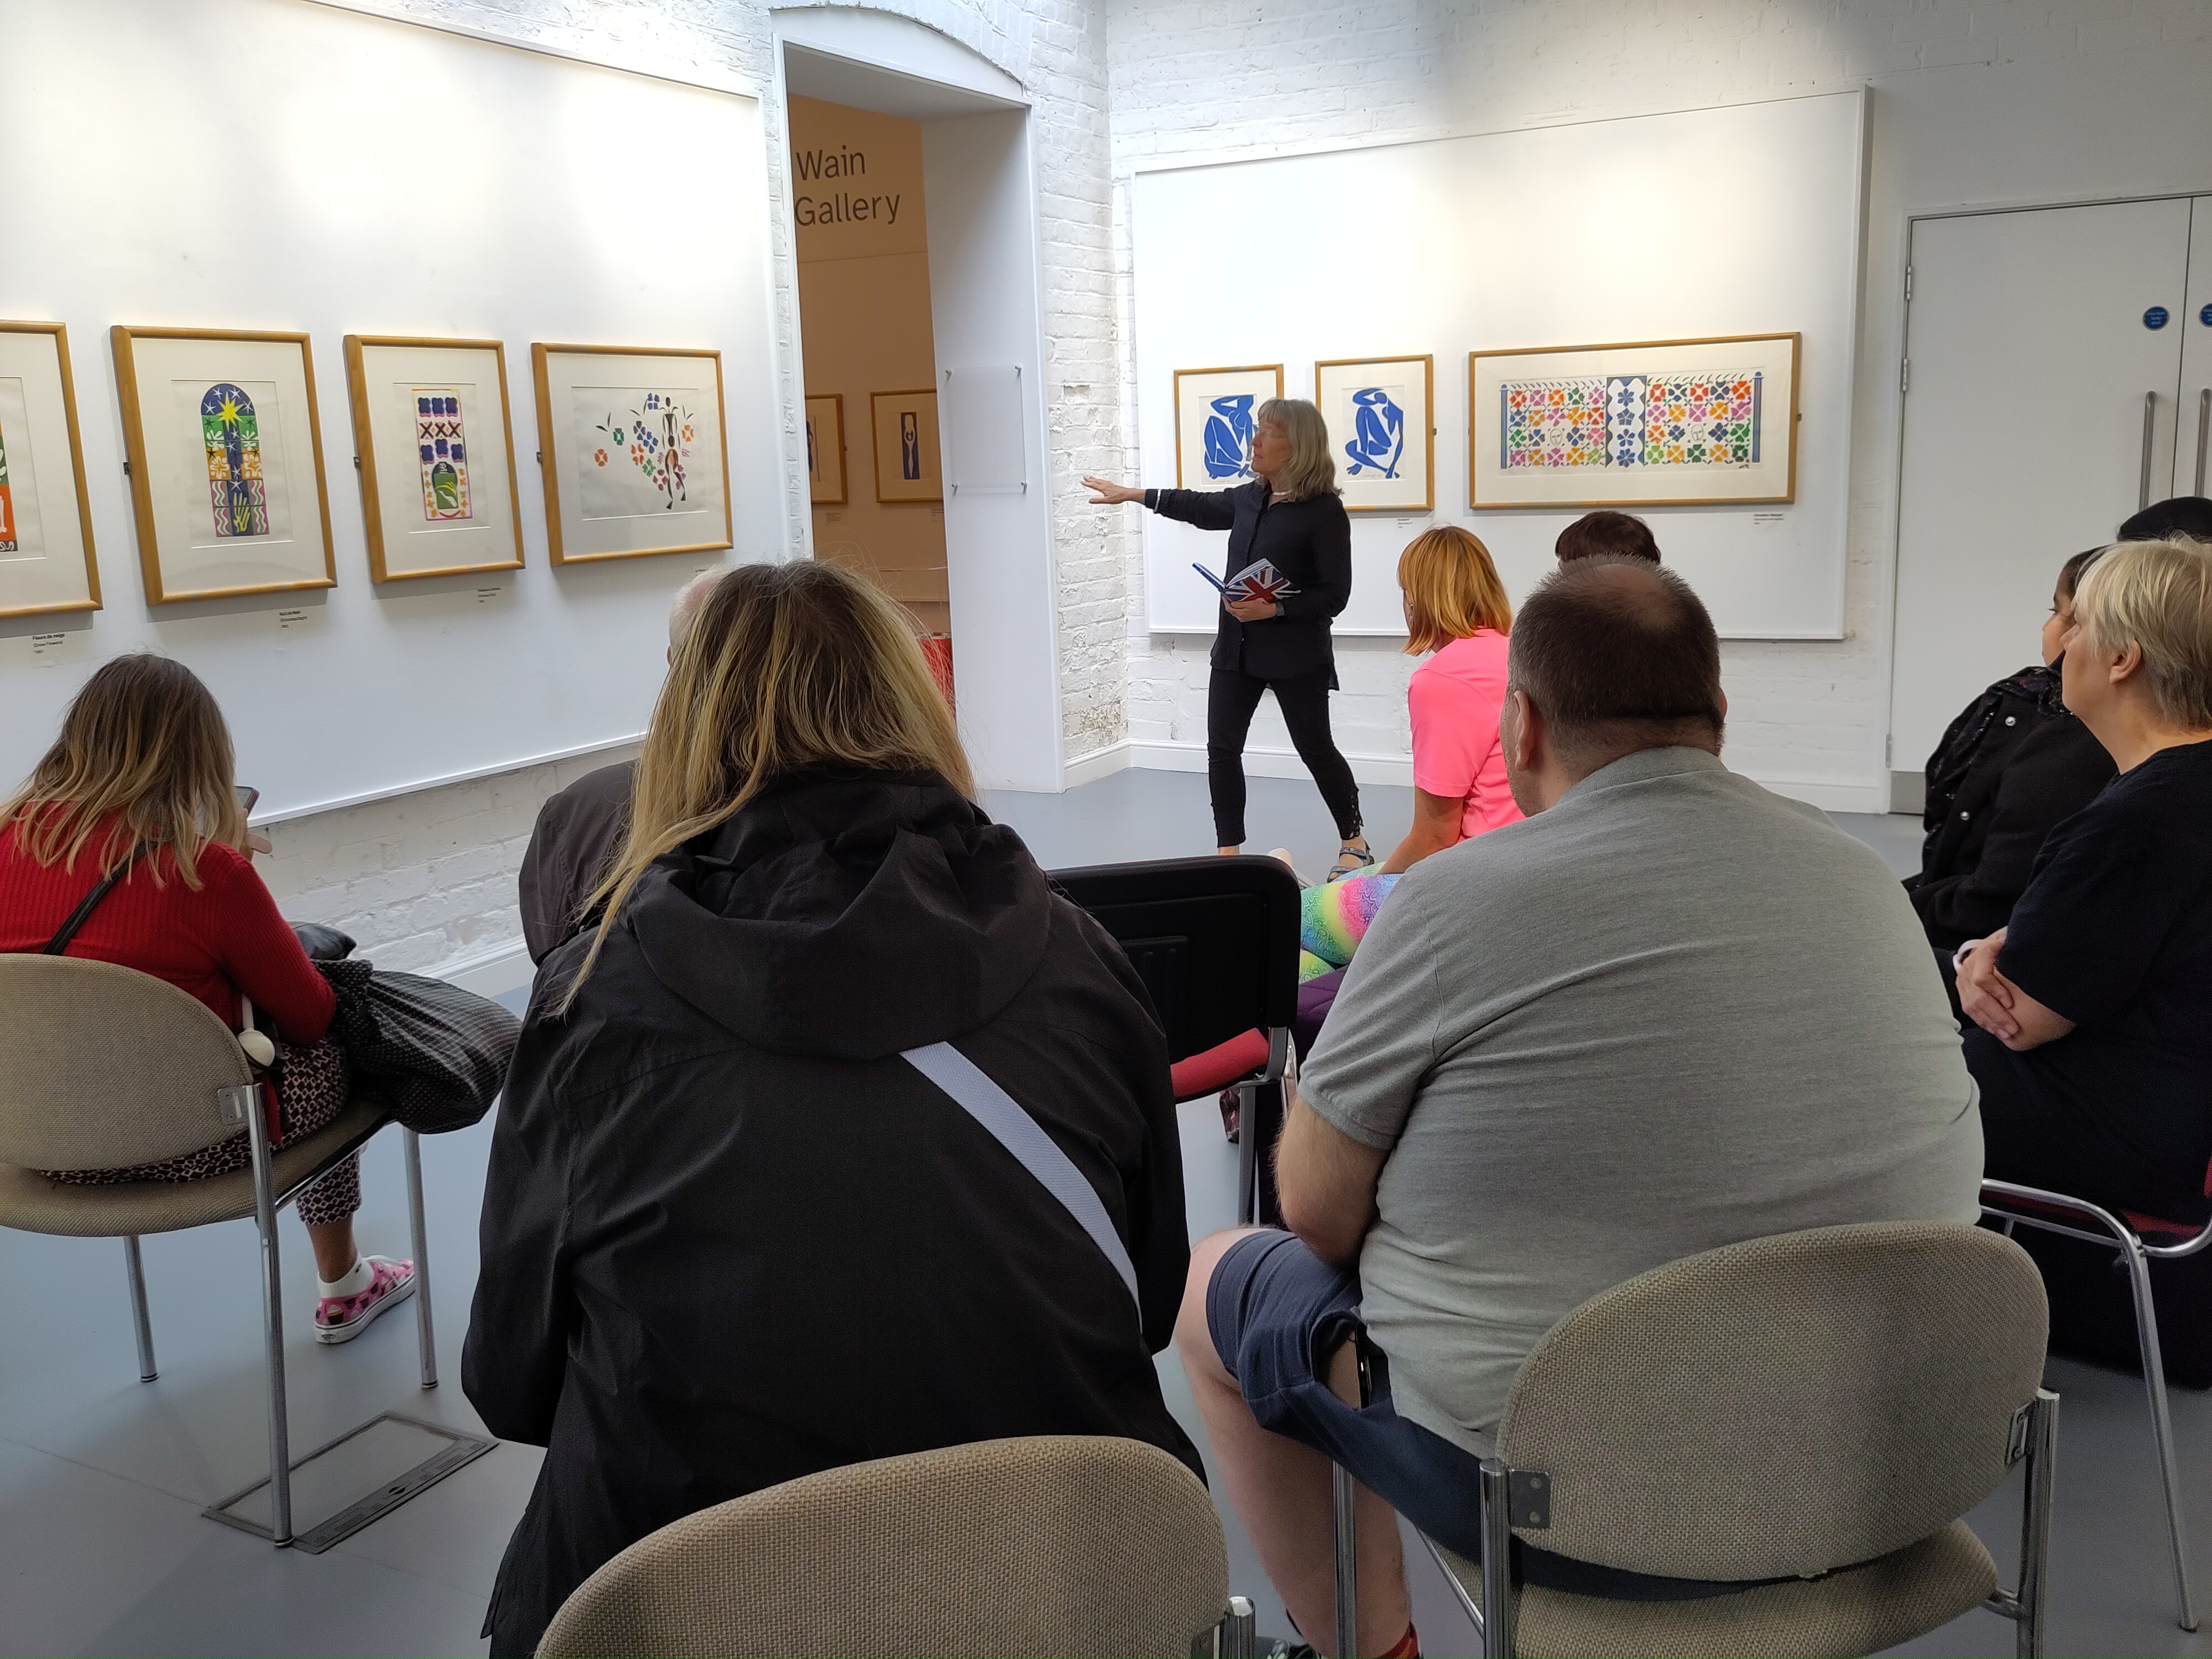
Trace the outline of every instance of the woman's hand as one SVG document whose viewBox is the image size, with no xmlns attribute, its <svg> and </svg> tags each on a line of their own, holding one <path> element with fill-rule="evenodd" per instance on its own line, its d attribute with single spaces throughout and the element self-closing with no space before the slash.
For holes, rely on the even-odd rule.
<svg viewBox="0 0 2212 1659">
<path fill-rule="evenodd" d="M 258 833 L 249 830 L 245 838 L 241 850 L 250 863 L 258 854 L 273 854 L 273 845 L 270 840 Z"/>
<path fill-rule="evenodd" d="M 1085 476 L 1081 481 L 1084 486 L 1096 492 L 1090 504 L 1097 505 L 1113 504 L 1132 501 L 1141 501 L 1146 492 L 1142 489 L 1120 485 L 1099 477 Z"/>
<path fill-rule="evenodd" d="M 1271 618 L 1280 613 L 1280 605 L 1273 600 L 1257 599 L 1231 600 L 1224 599 L 1224 608 L 1241 623 L 1251 623 Z"/>
</svg>

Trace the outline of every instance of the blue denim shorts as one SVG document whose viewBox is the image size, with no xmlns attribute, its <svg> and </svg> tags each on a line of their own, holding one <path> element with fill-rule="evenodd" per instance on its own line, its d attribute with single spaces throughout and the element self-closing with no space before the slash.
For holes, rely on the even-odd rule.
<svg viewBox="0 0 2212 1659">
<path fill-rule="evenodd" d="M 1362 1291 L 1356 1273 L 1330 1267 L 1288 1231 L 1264 1231 L 1245 1236 L 1224 1254 L 1207 1287 L 1206 1312 L 1213 1346 L 1261 1426 L 1328 1455 L 1436 1542 L 1471 1560 L 1481 1559 L 1480 1462 L 1474 1455 L 1395 1413 L 1387 1357 L 1370 1342 L 1357 1311 Z M 1516 1580 L 1577 1594 L 1638 1601 L 1698 1599 L 1746 1589 L 1743 1583 L 1662 1577 L 1601 1566 L 1536 1548 L 1516 1538 L 1512 1567 Z M 1346 1404 L 1327 1386 L 1328 1360 L 1346 1340 L 1357 1341 L 1368 1368 L 1370 1403 L 1363 1408 Z"/>
</svg>

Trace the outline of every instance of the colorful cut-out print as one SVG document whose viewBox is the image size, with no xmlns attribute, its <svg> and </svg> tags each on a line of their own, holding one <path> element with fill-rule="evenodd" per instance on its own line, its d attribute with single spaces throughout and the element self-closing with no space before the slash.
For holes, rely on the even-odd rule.
<svg viewBox="0 0 2212 1659">
<path fill-rule="evenodd" d="M 5 429 L 0 429 L 0 555 L 13 555 L 20 551 L 19 540 L 9 474 Z"/>
<path fill-rule="evenodd" d="M 1501 386 L 1501 465 L 1509 470 L 1561 470 L 1588 467 L 1746 467 L 1761 460 L 1763 372 L 1744 369 L 1715 374 L 1589 376 L 1504 382 Z"/>
<path fill-rule="evenodd" d="M 471 518 L 468 460 L 459 391 L 451 387 L 416 387 L 413 391 L 415 430 L 425 520 L 433 522 L 466 520 Z"/>
<path fill-rule="evenodd" d="M 1254 396 L 1246 392 L 1213 398 L 1203 428 L 1204 467 L 1207 476 L 1216 479 L 1252 477 L 1248 460 L 1254 433 Z"/>
<path fill-rule="evenodd" d="M 594 449 L 593 459 L 596 467 L 619 466 L 624 454 L 661 498 L 664 508 L 671 509 L 685 500 L 692 445 L 696 441 L 696 418 L 674 395 L 649 391 L 636 407 L 625 416 L 612 412 L 594 428 L 607 436 L 609 445 Z"/>
<path fill-rule="evenodd" d="M 1387 479 L 1397 478 L 1405 446 L 1404 412 L 1384 387 L 1365 387 L 1352 392 L 1355 426 L 1354 436 L 1345 447 L 1352 477 L 1370 471 Z"/>
<path fill-rule="evenodd" d="M 203 395 L 200 408 L 210 498 L 217 538 L 229 539 L 269 534 L 270 526 L 255 406 L 243 389 L 229 383 L 216 383 Z"/>
</svg>

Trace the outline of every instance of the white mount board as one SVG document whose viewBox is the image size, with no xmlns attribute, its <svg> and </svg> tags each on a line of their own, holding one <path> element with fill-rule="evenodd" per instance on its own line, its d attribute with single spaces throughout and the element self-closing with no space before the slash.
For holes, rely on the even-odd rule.
<svg viewBox="0 0 2212 1659">
<path fill-rule="evenodd" d="M 1552 567 L 1553 538 L 1582 509 L 1472 511 L 1468 505 L 1468 352 L 1794 331 L 1803 334 L 1796 501 L 1779 507 L 1640 507 L 1669 562 L 1694 584 L 1726 636 L 1836 638 L 1842 630 L 1865 99 L 1855 92 L 1511 132 L 1139 173 L 1133 186 L 1134 309 L 1142 483 L 1174 483 L 1174 371 L 1223 363 L 1284 362 L 1285 396 L 1312 398 L 1316 360 L 1436 354 L 1436 513 L 1353 515 L 1354 589 L 1340 633 L 1403 635 L 1395 564 L 1405 542 L 1430 523 L 1461 522 L 1483 537 L 1516 597 Z M 1155 631 L 1212 633 L 1218 599 L 1188 564 L 1220 565 L 1223 538 L 1145 514 L 1147 611 Z"/>
<path fill-rule="evenodd" d="M 772 370 L 765 148 L 757 100 L 295 0 L 0 0 L 0 153 L 9 157 L 5 230 L 0 230 L 0 315 L 68 323 L 106 608 L 88 619 L 37 618 L 47 629 L 88 629 L 34 650 L 28 620 L 0 624 L 0 781 L 11 788 L 51 740 L 65 703 L 98 662 L 136 647 L 162 651 L 198 672 L 224 706 L 240 771 L 272 817 L 617 740 L 642 729 L 663 674 L 667 600 L 696 568 L 720 559 L 782 556 L 782 448 Z M 337 562 L 334 590 L 149 607 L 140 581 L 106 330 L 113 325 L 309 331 Z M 532 340 L 722 349 L 736 551 L 554 568 L 548 559 L 527 350 Z M 523 570 L 372 585 L 341 342 L 347 332 L 503 340 L 526 557 Z"/>
</svg>

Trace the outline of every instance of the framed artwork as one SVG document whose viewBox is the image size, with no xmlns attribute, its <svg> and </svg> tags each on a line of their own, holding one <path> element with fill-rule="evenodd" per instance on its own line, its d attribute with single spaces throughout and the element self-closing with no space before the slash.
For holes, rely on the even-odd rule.
<svg viewBox="0 0 2212 1659">
<path fill-rule="evenodd" d="M 0 617 L 94 610 L 102 605 L 71 368 L 64 325 L 58 323 L 0 321 Z"/>
<path fill-rule="evenodd" d="M 554 563 L 726 550 L 732 544 L 720 356 L 718 350 L 539 343 L 532 349 L 550 550 Z"/>
<path fill-rule="evenodd" d="M 1255 410 L 1261 404 L 1283 395 L 1283 368 L 1279 364 L 1179 370 L 1173 374 L 1177 489 L 1226 488 L 1252 481 L 1249 463 Z"/>
<path fill-rule="evenodd" d="M 812 505 L 844 505 L 847 501 L 845 430 L 842 394 L 809 395 L 805 400 L 805 429 L 811 498 Z"/>
<path fill-rule="evenodd" d="M 1469 354 L 1470 491 L 1474 507 L 1568 507 L 1787 502 L 1794 501 L 1800 334 L 1786 333 Z"/>
<path fill-rule="evenodd" d="M 375 582 L 513 568 L 524 562 L 502 344 L 495 341 L 347 335 L 344 346 L 371 572 Z"/>
<path fill-rule="evenodd" d="M 112 335 L 143 582 L 150 604 L 334 586 L 335 568 L 309 339 L 305 333 L 140 328 L 118 325 Z"/>
<path fill-rule="evenodd" d="M 936 394 L 933 388 L 872 394 L 872 415 L 877 498 L 879 503 L 941 502 L 943 495 Z"/>
<path fill-rule="evenodd" d="M 1434 508 L 1433 357 L 1418 356 L 1321 361 L 1316 364 L 1316 402 L 1325 420 L 1346 512 L 1424 513 Z"/>
</svg>

